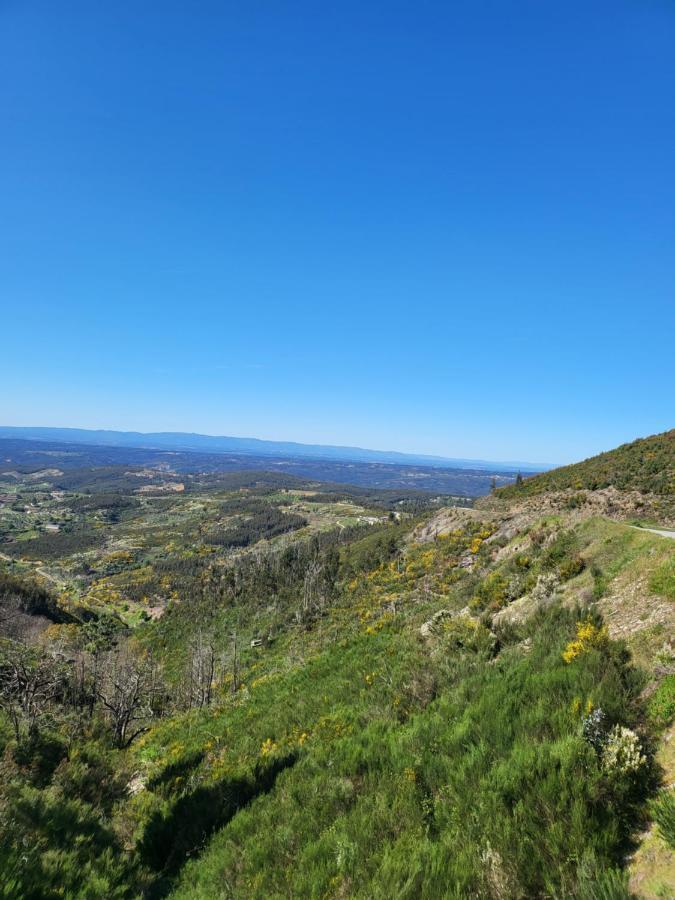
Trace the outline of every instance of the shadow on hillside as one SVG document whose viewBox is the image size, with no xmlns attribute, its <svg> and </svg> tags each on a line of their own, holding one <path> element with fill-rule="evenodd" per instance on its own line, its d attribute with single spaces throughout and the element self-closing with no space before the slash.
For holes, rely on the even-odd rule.
<svg viewBox="0 0 675 900">
<path fill-rule="evenodd" d="M 156 775 L 149 779 L 146 786 L 148 790 L 168 795 L 172 789 L 175 789 L 175 783 L 178 778 L 184 778 L 196 769 L 203 761 L 205 757 L 205 751 L 199 749 L 199 751 L 189 754 L 172 763 L 168 764 Z"/>
<path fill-rule="evenodd" d="M 257 765 L 252 777 L 246 778 L 228 778 L 211 785 L 200 787 L 191 793 L 177 800 L 168 812 L 154 814 L 149 821 L 138 849 L 140 861 L 158 874 L 157 880 L 146 895 L 152 898 L 161 898 L 168 894 L 182 866 L 190 859 L 199 855 L 214 832 L 225 826 L 236 813 L 257 797 L 271 790 L 279 774 L 296 763 L 297 753 L 291 753 L 264 766 Z"/>
</svg>

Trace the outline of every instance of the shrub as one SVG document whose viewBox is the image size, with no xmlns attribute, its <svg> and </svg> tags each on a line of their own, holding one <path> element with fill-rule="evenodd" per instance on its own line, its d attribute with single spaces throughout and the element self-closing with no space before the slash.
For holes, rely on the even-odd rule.
<svg viewBox="0 0 675 900">
<path fill-rule="evenodd" d="M 121 898 L 129 895 L 128 884 L 129 873 L 128 861 L 111 829 L 102 823 L 100 812 L 78 798 L 66 796 L 59 788 L 51 787 L 41 791 L 26 785 L 10 785 L 5 794 L 0 822 L 0 862 L 0 896 L 30 898 L 87 897 Z"/>
<path fill-rule="evenodd" d="M 642 747 L 636 734 L 630 729 L 616 724 L 608 734 L 602 752 L 602 765 L 604 770 L 615 775 L 630 775 L 635 773 L 646 764 L 646 758 L 642 751 Z"/>
<path fill-rule="evenodd" d="M 575 577 L 583 571 L 585 567 L 585 560 L 578 554 L 566 560 L 560 565 L 559 570 L 561 580 L 566 581 Z"/>
<path fill-rule="evenodd" d="M 546 491 L 571 489 L 576 491 L 593 490 L 613 485 L 621 490 L 637 490 L 672 495 L 675 470 L 675 429 L 662 434 L 640 439 L 576 464 L 556 469 L 525 480 L 521 486 L 509 485 L 498 489 L 495 495 L 499 497 L 514 497 L 520 494 L 535 495 Z"/>
<path fill-rule="evenodd" d="M 593 649 L 597 649 L 605 647 L 610 642 L 606 626 L 597 626 L 590 620 L 576 622 L 576 639 L 568 643 L 562 655 L 565 662 L 570 663 L 584 653 L 588 652 Z"/>
<path fill-rule="evenodd" d="M 660 730 L 665 728 L 672 722 L 675 717 L 675 675 L 668 675 L 663 680 L 649 700 L 648 709 L 648 717 L 652 725 Z"/>
<path fill-rule="evenodd" d="M 577 552 L 578 548 L 578 540 L 576 534 L 572 531 L 562 531 L 557 535 L 555 539 L 545 551 L 542 555 L 541 562 L 543 568 L 552 569 L 560 566 Z"/>
<path fill-rule="evenodd" d="M 671 790 L 663 792 L 653 805 L 653 815 L 663 838 L 671 849 L 675 849 L 675 790 Z"/>
<path fill-rule="evenodd" d="M 493 649 L 496 641 L 495 637 L 486 626 L 474 619 L 466 616 L 461 616 L 444 621 L 442 626 L 443 634 L 448 649 L 455 650 L 467 650 L 476 652 L 483 651 L 490 653 Z"/>
<path fill-rule="evenodd" d="M 607 590 L 608 584 L 608 580 L 600 567 L 595 564 L 591 565 L 591 574 L 593 578 L 593 600 L 599 600 L 604 596 Z"/>
<path fill-rule="evenodd" d="M 316 694 L 334 705 L 347 702 L 346 686 L 355 683 L 364 704 L 356 714 L 357 728 L 326 734 L 304 714 L 302 728 L 311 728 L 312 740 L 296 766 L 283 774 L 272 792 L 239 811 L 214 838 L 200 859 L 187 862 L 174 897 L 261 896 L 540 897 L 582 897 L 586 900 L 625 900 L 625 879 L 611 869 L 624 850 L 645 784 L 624 773 L 631 754 L 619 752 L 611 781 L 569 712 L 576 698 L 591 696 L 612 722 L 619 722 L 638 697 L 627 658 L 607 640 L 569 666 L 561 657 L 567 635 L 576 630 L 579 615 L 551 605 L 537 614 L 513 640 L 531 639 L 527 654 L 506 648 L 495 660 L 464 652 L 435 652 L 422 659 L 436 677 L 432 704 L 411 696 L 406 716 L 398 717 L 403 682 L 411 676 L 398 662 L 407 645 L 404 631 L 398 633 L 396 646 L 381 635 L 373 639 L 366 665 L 361 646 L 354 647 L 358 667 L 343 688 L 337 678 L 352 654 L 340 647 L 340 667 L 331 653 L 330 689 L 313 679 L 308 703 Z M 280 742 L 279 718 L 283 704 L 277 703 L 256 733 L 255 751 L 269 734 Z M 450 641 L 469 624 L 458 618 L 438 627 Z M 380 672 L 372 686 L 364 686 L 364 673 Z M 587 872 L 580 874 L 579 860 L 591 859 Z"/>
<path fill-rule="evenodd" d="M 587 501 L 587 495 L 583 492 L 579 492 L 570 496 L 563 505 L 565 509 L 570 510 L 576 509 L 582 507 Z"/>
<path fill-rule="evenodd" d="M 584 719 L 582 723 L 582 733 L 584 737 L 599 754 L 601 752 L 607 738 L 606 724 L 605 723 L 606 718 L 602 709 L 598 708 L 589 713 Z"/>
<path fill-rule="evenodd" d="M 539 604 L 543 604 L 550 600 L 553 596 L 559 583 L 558 578 L 554 573 L 541 574 L 537 577 L 537 581 L 532 589 L 532 598 Z"/>
<path fill-rule="evenodd" d="M 488 608 L 492 610 L 497 610 L 505 606 L 508 600 L 508 591 L 509 585 L 507 580 L 499 573 L 492 573 L 480 583 L 476 589 L 474 596 L 470 604 L 471 608 L 478 610 Z"/>
<path fill-rule="evenodd" d="M 633 900 L 634 896 L 629 889 L 628 876 L 626 872 L 614 868 L 602 869 L 595 867 L 588 872 L 584 872 L 580 877 L 578 890 L 576 894 L 576 900 Z"/>
</svg>

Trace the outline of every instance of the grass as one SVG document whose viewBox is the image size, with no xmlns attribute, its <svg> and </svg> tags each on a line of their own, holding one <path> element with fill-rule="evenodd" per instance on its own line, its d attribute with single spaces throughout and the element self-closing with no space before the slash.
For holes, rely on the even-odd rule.
<svg viewBox="0 0 675 900">
<path fill-rule="evenodd" d="M 649 699 L 648 710 L 649 719 L 653 727 L 660 731 L 662 731 L 675 720 L 675 675 L 671 674 L 665 676 Z"/>
<path fill-rule="evenodd" d="M 660 595 L 671 601 L 675 601 L 675 548 L 668 559 L 652 574 L 649 583 L 650 590 Z"/>
<path fill-rule="evenodd" d="M 631 887 L 637 896 L 646 900 L 669 900 L 672 896 L 672 887 L 675 882 L 675 854 L 667 842 L 659 824 L 655 822 L 651 822 L 630 862 L 629 869 Z M 672 725 L 664 731 L 660 720 L 656 726 L 663 734 L 656 755 L 656 769 L 660 776 L 664 791 L 652 806 L 653 813 L 660 809 L 660 815 L 666 820 L 668 806 L 671 810 L 670 817 L 672 821 L 672 787 L 670 791 L 670 804 L 667 799 L 668 786 L 675 776 L 675 736 Z M 653 721 L 652 706 L 656 699 L 656 694 L 650 698 L 650 720 Z"/>
<path fill-rule="evenodd" d="M 606 787 L 592 751 L 580 736 L 575 700 L 583 707 L 591 700 L 614 718 L 633 707 L 631 677 L 615 656 L 589 653 L 573 665 L 563 663 L 561 650 L 576 618 L 560 610 L 537 619 L 528 631 L 534 645 L 526 657 L 514 646 L 503 651 L 497 665 L 472 652 L 450 662 L 440 661 L 432 675 L 437 683 L 402 716 L 397 703 L 413 658 L 422 663 L 414 641 L 400 632 L 392 642 L 377 634 L 366 657 L 362 639 L 340 653 L 339 681 L 333 651 L 287 681 L 276 682 L 274 694 L 284 707 L 287 696 L 297 708 L 297 680 L 309 676 L 317 698 L 303 698 L 304 715 L 293 723 L 271 717 L 266 703 L 246 714 L 247 736 L 237 736 L 236 716 L 227 715 L 228 733 L 221 738 L 231 751 L 243 741 L 250 751 L 266 730 L 283 755 L 293 727 L 307 729 L 297 764 L 280 775 L 273 791 L 239 812 L 214 838 L 200 859 L 186 863 L 175 891 L 175 897 L 247 896 L 459 897 L 484 894 L 499 881 L 510 896 L 572 891 L 579 880 L 576 860 L 591 856 L 602 867 L 618 861 L 628 835 L 611 823 L 598 800 Z M 322 693 L 330 686 L 332 714 L 320 718 Z M 398 662 L 406 650 L 408 658 L 399 670 Z M 369 686 L 368 669 L 376 674 Z"/>
<path fill-rule="evenodd" d="M 671 849 L 675 850 L 675 790 L 663 791 L 653 806 L 653 817 L 658 826 L 660 834 Z"/>
</svg>

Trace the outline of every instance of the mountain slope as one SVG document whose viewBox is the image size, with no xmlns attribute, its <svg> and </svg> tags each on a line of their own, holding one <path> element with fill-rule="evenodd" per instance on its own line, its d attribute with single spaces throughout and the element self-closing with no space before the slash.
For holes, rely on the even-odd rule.
<svg viewBox="0 0 675 900">
<path fill-rule="evenodd" d="M 575 464 L 555 469 L 526 479 L 519 485 L 508 486 L 498 490 L 498 495 L 504 498 L 535 495 L 551 491 L 571 489 L 578 490 L 594 490 L 610 487 L 625 491 L 634 490 L 662 495 L 675 495 L 675 429 L 663 433 L 639 439 Z"/>
<path fill-rule="evenodd" d="M 598 499 L 618 490 L 587 491 L 588 501 L 565 508 L 566 492 L 491 499 L 471 509 L 443 509 L 415 517 L 381 517 L 373 526 L 293 533 L 284 547 L 258 542 L 244 555 L 223 554 L 210 538 L 228 531 L 228 511 L 252 525 L 263 501 L 291 510 L 287 492 L 214 497 L 210 513 L 201 494 L 190 506 L 191 520 L 168 518 L 164 497 L 153 514 L 156 528 L 143 528 L 126 550 L 109 543 L 97 581 L 98 603 L 106 603 L 101 582 L 121 589 L 133 573 L 139 604 L 148 593 L 151 576 L 166 599 L 164 613 L 109 637 L 105 622 L 49 627 L 44 652 L 71 647 L 79 663 L 63 673 L 84 673 L 35 725 L 42 741 L 19 741 L 0 703 L 0 748 L 5 744 L 0 792 L 0 895 L 204 898 L 357 898 L 564 897 L 629 900 L 627 858 L 643 829 L 659 775 L 652 753 L 673 720 L 674 541 L 611 520 L 597 510 Z M 153 691 L 138 721 L 144 726 L 130 742 L 111 739 L 112 715 L 85 691 L 90 678 L 118 684 L 117 671 L 142 674 Z M 668 896 L 668 868 L 652 863 L 652 846 L 666 859 L 668 836 L 657 831 L 632 880 L 655 885 L 653 897 Z M 293 502 L 306 506 L 312 502 L 304 491 Z M 664 784 L 675 777 L 663 760 Z"/>
</svg>

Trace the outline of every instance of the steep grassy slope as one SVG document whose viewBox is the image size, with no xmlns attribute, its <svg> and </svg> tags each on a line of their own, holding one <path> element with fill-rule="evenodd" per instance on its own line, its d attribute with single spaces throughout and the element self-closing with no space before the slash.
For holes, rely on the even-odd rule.
<svg viewBox="0 0 675 900">
<path fill-rule="evenodd" d="M 574 616 L 560 613 L 535 620 L 524 635 L 534 639 L 528 653 L 514 643 L 506 644 L 496 664 L 478 643 L 460 649 L 442 641 L 438 660 L 425 667 L 437 697 L 402 722 L 397 714 L 396 699 L 406 668 L 386 663 L 409 643 L 403 638 L 376 641 L 366 666 L 355 648 L 348 656 L 355 696 L 348 709 L 341 709 L 328 737 L 322 734 L 321 720 L 307 721 L 307 738 L 295 764 L 280 775 L 274 789 L 243 810 L 219 833 L 202 859 L 184 869 L 175 895 L 182 898 L 223 896 L 228 885 L 236 897 L 318 896 L 389 897 L 537 896 L 549 891 L 580 896 L 585 877 L 577 861 L 585 859 L 590 874 L 617 863 L 627 835 L 612 818 L 606 803 L 622 807 L 626 815 L 641 793 L 637 782 L 630 787 L 607 781 L 593 751 L 579 731 L 580 709 L 594 705 L 622 718 L 634 705 L 634 681 L 615 650 L 589 654 L 575 666 L 566 665 L 561 654 L 574 629 Z M 277 721 L 268 725 L 280 740 Z M 409 646 L 406 663 L 416 662 Z"/>
<path fill-rule="evenodd" d="M 611 486 L 621 490 L 634 490 L 666 495 L 675 495 L 675 428 L 667 432 L 634 441 L 576 464 L 560 468 L 523 480 L 522 484 L 503 487 L 498 490 L 498 495 L 507 498 L 536 495 L 544 492 L 570 489 L 579 490 L 594 490 Z"/>
<path fill-rule="evenodd" d="M 633 571 L 648 579 L 663 565 L 668 546 L 662 539 L 597 519 L 566 527 L 564 520 L 548 519 L 508 544 L 496 523 L 470 521 L 465 532 L 455 529 L 351 580 L 346 597 L 307 634 L 291 636 L 256 662 L 245 692 L 222 710 L 165 723 L 136 749 L 137 762 L 155 772 L 142 803 L 151 813 L 144 852 L 155 858 L 163 890 L 177 878 L 176 897 L 404 897 L 529 896 L 628 897 L 618 872 L 640 820 L 651 777 L 648 762 L 626 778 L 613 776 L 584 731 L 591 712 L 599 710 L 609 723 L 638 729 L 645 750 L 650 740 L 648 713 L 639 697 L 644 681 L 632 668 L 625 651 L 603 635 L 597 614 L 574 609 L 574 601 L 609 600 Z M 553 586 L 526 620 L 507 627 L 489 627 L 491 616 L 536 593 L 542 584 Z M 216 798 L 232 796 L 243 782 L 250 786 L 238 802 L 221 804 L 222 818 L 201 818 Z M 590 643 L 567 659 L 562 653 L 575 645 L 580 622 L 595 623 Z M 657 667 L 663 635 L 642 647 L 647 668 Z M 195 820 L 187 838 L 178 826 L 190 815 Z M 423 638 L 419 626 L 443 609 Z M 270 787 L 264 775 L 276 761 L 275 780 Z M 457 566 L 470 556 L 472 572 Z M 626 637 L 639 640 L 639 628 Z"/>
</svg>

